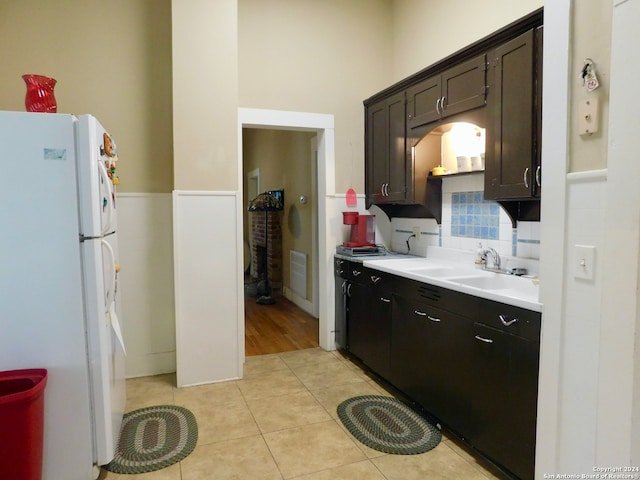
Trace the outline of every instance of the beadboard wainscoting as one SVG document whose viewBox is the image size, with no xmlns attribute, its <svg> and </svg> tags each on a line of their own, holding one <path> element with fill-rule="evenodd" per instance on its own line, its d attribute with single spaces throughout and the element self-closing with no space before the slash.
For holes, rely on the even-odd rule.
<svg viewBox="0 0 640 480">
<path fill-rule="evenodd" d="M 567 177 L 567 205 L 566 244 L 565 271 L 563 328 L 562 341 L 564 346 L 559 369 L 564 388 L 575 393 L 563 395 L 559 403 L 559 413 L 564 424 L 581 427 L 564 429 L 561 433 L 559 447 L 562 460 L 559 471 L 587 471 L 593 466 L 585 461 L 583 452 L 592 451 L 597 442 L 596 422 L 584 422 L 584 418 L 597 418 L 599 384 L 598 371 L 600 339 L 603 319 L 601 314 L 603 281 L 602 270 L 603 255 L 595 255 L 595 264 L 591 267 L 594 274 L 593 279 L 580 278 L 575 274 L 579 261 L 575 255 L 575 245 L 593 245 L 599 253 L 604 251 L 604 233 L 606 202 L 607 170 L 569 173 Z M 578 394 L 581 402 L 574 402 Z"/>
<path fill-rule="evenodd" d="M 126 376 L 130 378 L 175 372 L 176 364 L 173 252 L 172 198 L 170 193 L 121 193 L 117 196 L 120 265 L 119 284 L 121 290 L 123 335 L 127 351 L 126 366 Z"/>
<path fill-rule="evenodd" d="M 240 204 L 238 192 L 225 191 L 173 191 L 175 308 L 176 316 L 176 374 L 178 387 L 242 378 L 242 364 L 244 360 L 244 332 L 240 328 L 244 323 L 238 319 L 243 311 L 242 298 L 243 262 L 241 238 L 237 236 Z"/>
</svg>

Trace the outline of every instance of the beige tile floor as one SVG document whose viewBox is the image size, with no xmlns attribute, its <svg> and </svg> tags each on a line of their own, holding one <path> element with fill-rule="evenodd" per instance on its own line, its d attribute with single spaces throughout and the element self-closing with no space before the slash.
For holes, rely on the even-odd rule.
<svg viewBox="0 0 640 480">
<path fill-rule="evenodd" d="M 420 455 L 388 455 L 364 446 L 348 433 L 337 418 L 336 409 L 340 402 L 352 396 L 370 394 L 390 394 L 369 377 L 356 365 L 337 352 L 311 349 L 247 358 L 243 380 L 186 388 L 175 388 L 175 375 L 164 375 L 127 380 L 127 410 L 162 404 L 176 404 L 190 409 L 196 417 L 199 430 L 198 444 L 192 453 L 180 463 L 158 471 L 139 475 L 119 475 L 103 471 L 100 480 L 186 480 L 223 479 L 376 480 L 449 479 L 483 480 L 501 478 L 489 468 L 446 435 L 435 449 Z"/>
</svg>

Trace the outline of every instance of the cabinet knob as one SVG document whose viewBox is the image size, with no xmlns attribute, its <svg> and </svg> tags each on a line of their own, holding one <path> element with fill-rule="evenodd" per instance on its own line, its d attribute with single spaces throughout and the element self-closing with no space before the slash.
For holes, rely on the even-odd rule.
<svg viewBox="0 0 640 480">
<path fill-rule="evenodd" d="M 381 280 L 381 277 L 375 276 L 376 275 L 371 275 L 370 280 L 375 284 Z"/>
<path fill-rule="evenodd" d="M 352 270 L 352 273 L 354 277 L 355 277 L 359 276 L 362 272 L 363 271 L 357 270 Z"/>
</svg>

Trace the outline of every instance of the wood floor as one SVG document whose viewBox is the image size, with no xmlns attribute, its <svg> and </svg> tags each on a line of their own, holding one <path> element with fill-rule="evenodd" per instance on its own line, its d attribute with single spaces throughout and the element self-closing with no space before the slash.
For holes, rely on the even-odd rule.
<svg viewBox="0 0 640 480">
<path fill-rule="evenodd" d="M 246 356 L 269 354 L 318 347 L 319 343 L 319 327 L 318 320 L 301 309 L 284 297 L 280 296 L 276 297 L 276 303 L 272 305 L 262 305 L 256 304 L 256 297 L 245 295 L 245 350 Z"/>
</svg>

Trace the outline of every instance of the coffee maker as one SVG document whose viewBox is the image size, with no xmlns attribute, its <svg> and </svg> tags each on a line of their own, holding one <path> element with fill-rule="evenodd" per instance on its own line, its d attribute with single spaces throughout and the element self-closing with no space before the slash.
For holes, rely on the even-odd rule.
<svg viewBox="0 0 640 480">
<path fill-rule="evenodd" d="M 375 222 L 374 224 L 375 215 L 362 215 L 357 212 L 343 212 L 343 224 L 351 226 L 349 241 L 343 242 L 343 246 L 348 247 L 360 247 L 375 246 Z"/>
</svg>

